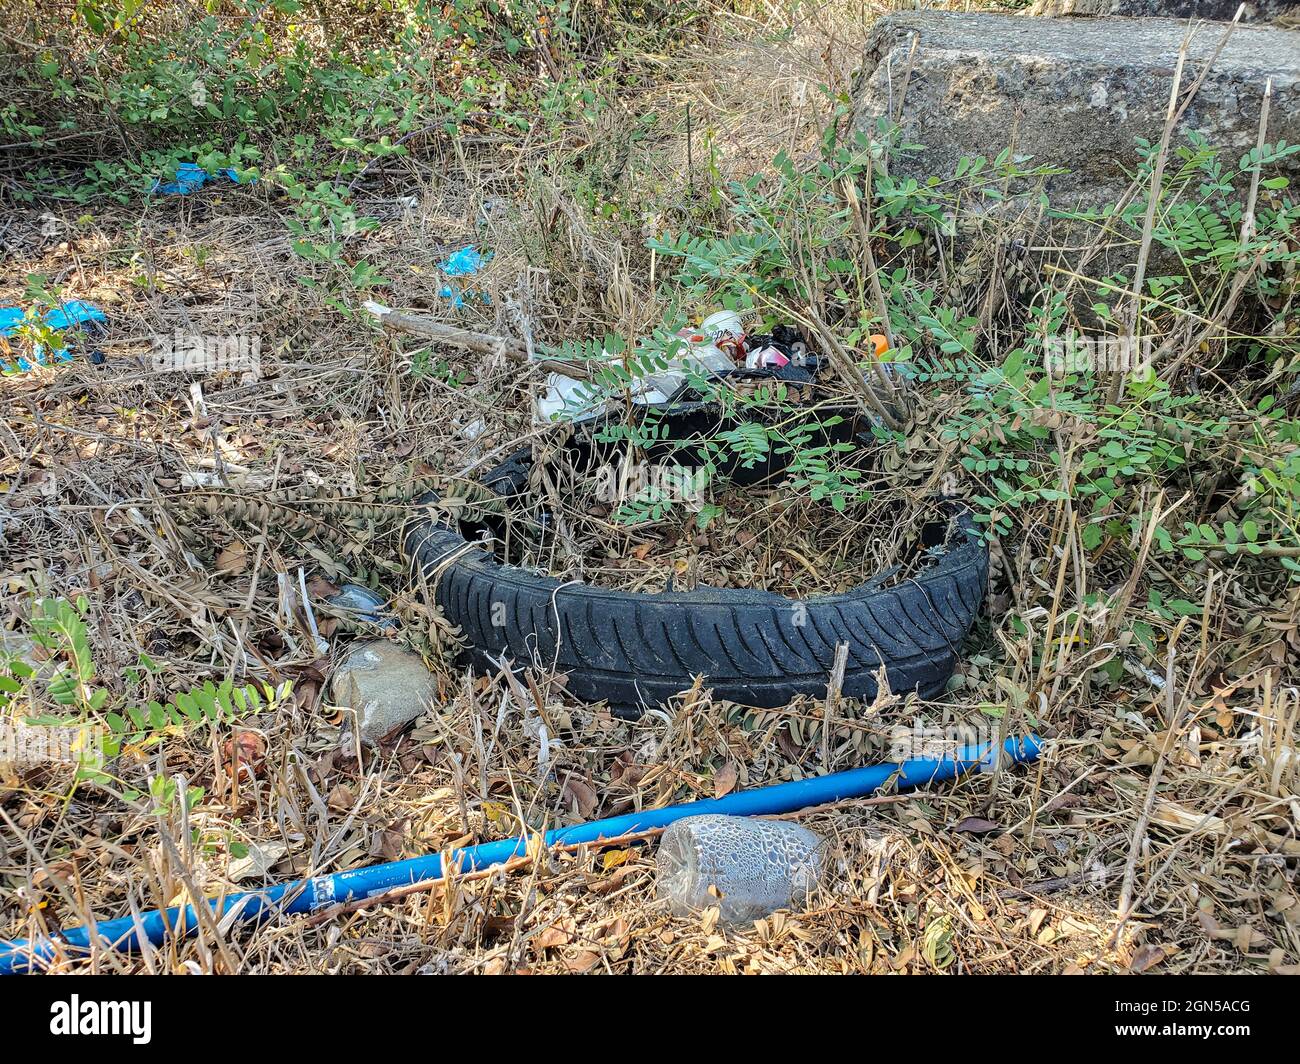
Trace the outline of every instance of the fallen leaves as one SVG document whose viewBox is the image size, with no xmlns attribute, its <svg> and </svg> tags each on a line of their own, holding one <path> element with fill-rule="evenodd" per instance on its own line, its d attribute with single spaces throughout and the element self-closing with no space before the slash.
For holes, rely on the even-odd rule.
<svg viewBox="0 0 1300 1064">
<path fill-rule="evenodd" d="M 1000 830 L 1002 826 L 995 821 L 975 816 L 966 816 L 951 829 L 955 833 L 984 834 Z"/>
<path fill-rule="evenodd" d="M 245 855 L 232 861 L 229 866 L 228 878 L 235 883 L 250 879 L 263 879 L 269 875 L 273 867 L 287 852 L 287 846 L 279 842 L 249 843 Z"/>
<path fill-rule="evenodd" d="M 564 799 L 575 807 L 578 815 L 586 819 L 591 817 L 598 805 L 598 797 L 594 789 L 588 784 L 575 776 L 571 775 L 566 779 L 562 789 L 562 795 Z"/>
<path fill-rule="evenodd" d="M 625 750 L 616 757 L 610 771 L 610 779 L 612 783 L 618 783 L 630 788 L 636 788 L 650 770 L 649 766 L 637 764 L 633 753 L 629 750 Z"/>
<path fill-rule="evenodd" d="M 589 950 L 585 950 L 565 959 L 565 967 L 570 973 L 581 974 L 590 970 L 598 964 L 601 958 L 599 953 Z"/>
<path fill-rule="evenodd" d="M 572 941 L 575 928 L 575 924 L 572 918 L 567 918 L 544 929 L 532 938 L 532 945 L 539 950 L 556 948 L 568 945 Z"/>
<path fill-rule="evenodd" d="M 237 575 L 244 572 L 248 566 L 248 549 L 242 541 L 236 540 L 221 549 L 216 558 L 216 572 L 231 575 Z"/>
<path fill-rule="evenodd" d="M 307 583 L 308 592 L 312 599 L 319 601 L 326 600 L 340 592 L 340 586 L 332 582 L 325 575 L 317 573 Z"/>
<path fill-rule="evenodd" d="M 1270 940 L 1249 924 L 1244 924 L 1234 927 L 1224 927 L 1208 912 L 1201 910 L 1197 912 L 1197 918 L 1210 940 L 1230 942 L 1240 952 L 1245 954 L 1270 944 Z"/>
<path fill-rule="evenodd" d="M 237 731 L 223 743 L 223 752 L 231 775 L 241 779 L 251 779 L 259 773 L 264 763 L 267 750 L 266 740 L 258 732 L 242 729 Z"/>
<path fill-rule="evenodd" d="M 344 813 L 349 812 L 355 806 L 356 800 L 354 793 L 347 785 L 339 783 L 330 792 L 326 803 L 329 809 L 335 812 Z"/>
<path fill-rule="evenodd" d="M 587 888 L 590 893 L 599 896 L 609 895 L 622 886 L 629 876 L 637 871 L 638 866 L 631 862 L 631 857 L 617 859 L 622 863 L 616 863 L 609 875 L 594 876 L 589 880 Z M 635 850 L 611 851 L 618 854 L 634 854 Z"/>
<path fill-rule="evenodd" d="M 1162 962 L 1168 954 L 1163 946 L 1151 944 L 1146 944 L 1136 950 L 1129 964 L 1129 971 L 1139 974 L 1146 971 Z"/>
</svg>

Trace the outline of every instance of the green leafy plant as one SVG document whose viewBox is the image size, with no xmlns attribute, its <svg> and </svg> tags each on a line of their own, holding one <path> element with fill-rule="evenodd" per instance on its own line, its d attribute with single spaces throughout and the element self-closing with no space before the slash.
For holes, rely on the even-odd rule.
<svg viewBox="0 0 1300 1064">
<path fill-rule="evenodd" d="M 595 123 L 606 104 L 597 79 L 616 77 L 621 57 L 686 31 L 701 15 L 701 6 L 656 0 L 615 1 L 584 12 L 574 0 L 405 0 L 351 5 L 343 18 L 328 0 L 229 0 L 224 5 L 188 7 L 137 0 L 75 0 L 66 20 L 51 19 L 31 0 L 19 0 L 11 20 L 31 29 L 0 41 L 0 71 L 6 90 L 0 110 L 0 144 L 19 152 L 18 179 L 3 192 L 25 202 L 60 200 L 87 203 L 106 198 L 128 203 L 191 162 L 213 175 L 229 167 L 260 194 L 284 196 L 291 208 L 292 246 L 305 265 L 301 279 L 344 313 L 354 292 L 387 284 L 376 268 L 354 253 L 355 240 L 377 224 L 357 206 L 356 193 L 375 168 L 472 128 L 518 135 L 537 121 Z M 599 70 L 586 61 L 587 55 L 604 57 Z M 626 15 L 649 27 L 631 30 Z M 539 63 L 551 76 L 535 77 Z"/>
<path fill-rule="evenodd" d="M 129 690 L 115 697 L 98 679 L 85 618 L 89 603 L 83 595 L 73 603 L 61 598 L 40 598 L 33 602 L 29 627 L 32 642 L 46 657 L 36 665 L 9 651 L 0 662 L 0 710 L 21 717 L 27 725 L 38 727 L 89 727 L 101 733 L 96 748 L 83 750 L 77 780 L 107 784 L 112 779 L 100 766 L 131 747 L 138 753 L 200 725 L 223 725 L 273 709 L 291 693 L 291 683 L 275 688 L 265 684 L 236 685 L 232 680 L 208 681 L 165 702 L 150 698 L 137 702 L 134 698 L 146 678 L 158 674 L 159 666 L 142 653 L 136 666 L 124 670 Z M 45 700 L 75 711 L 75 717 L 41 710 Z M 139 791 L 127 790 L 130 797 L 139 796 Z"/>
</svg>

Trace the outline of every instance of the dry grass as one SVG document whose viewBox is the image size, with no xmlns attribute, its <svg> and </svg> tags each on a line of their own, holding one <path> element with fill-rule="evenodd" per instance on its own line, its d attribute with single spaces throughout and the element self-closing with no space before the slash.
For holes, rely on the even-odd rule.
<svg viewBox="0 0 1300 1064">
<path fill-rule="evenodd" d="M 820 703 L 747 716 L 696 691 L 633 724 L 571 699 L 556 678 L 534 673 L 527 694 L 499 679 L 473 679 L 434 660 L 442 696 L 413 730 L 365 757 L 340 750 L 340 718 L 323 685 L 349 634 L 318 612 L 331 652 L 322 656 L 288 587 L 308 578 L 317 606 L 330 581 L 365 578 L 391 594 L 417 643 L 438 632 L 396 560 L 404 483 L 477 471 L 535 436 L 528 405 L 538 379 L 502 361 L 420 350 L 333 311 L 303 286 L 274 202 L 255 187 L 60 218 L 53 234 L 36 212 L 14 212 L 5 225 L 0 304 L 21 298 L 23 275 L 36 272 L 107 309 L 113 325 L 103 367 L 76 362 L 2 381 L 4 628 L 20 627 L 33 594 L 88 595 L 96 664 L 113 681 L 144 651 L 164 665 L 156 689 L 179 691 L 211 675 L 294 680 L 293 699 L 243 726 L 266 756 L 253 773 L 232 773 L 224 725 L 125 752 L 116 773 L 129 782 L 164 773 L 207 788 L 199 804 L 158 815 L 47 771 L 0 781 L 0 938 L 18 937 L 172 903 L 192 885 L 205 895 L 258 884 L 232 867 L 232 841 L 268 858 L 271 879 L 329 872 L 645 807 L 856 766 L 881 757 L 919 721 L 938 726 L 1004 721 L 1008 732 L 1035 725 L 1052 740 L 1038 765 L 969 778 L 954 786 L 809 812 L 799 819 L 833 841 L 830 875 L 807 909 L 724 931 L 713 914 L 676 919 L 654 900 L 652 848 L 570 853 L 322 919 L 279 921 L 255 931 L 209 931 L 137 957 L 67 958 L 60 971 L 427 972 L 1054 972 L 1295 970 L 1300 961 L 1297 891 L 1297 596 L 1265 611 L 1234 581 L 1211 583 L 1199 621 L 1169 634 L 1163 676 L 1140 667 L 1122 646 L 1081 642 L 1069 611 L 1129 579 L 1122 565 L 1082 550 L 1069 502 L 1042 507 L 1020 544 L 997 544 L 990 610 L 945 701 L 835 705 L 828 742 Z M 485 278 L 494 302 L 456 317 L 463 324 L 547 340 L 643 327 L 654 314 L 652 266 L 640 240 L 680 216 L 687 162 L 684 103 L 692 102 L 692 179 L 751 172 L 778 151 L 807 152 L 824 116 L 815 85 L 845 83 L 859 31 L 830 11 L 777 46 L 744 19 L 708 50 L 646 62 L 662 74 L 626 112 L 659 111 L 661 131 L 602 164 L 634 211 L 625 223 L 595 224 L 570 193 L 574 157 L 621 143 L 618 127 L 597 146 L 582 130 L 430 154 L 377 176 L 363 211 L 385 222 L 354 249 L 392 280 L 386 302 L 438 309 L 436 260 L 471 239 L 497 249 Z M 155 374 L 148 366 L 153 333 L 219 332 L 247 321 L 263 336 L 263 380 Z M 931 413 L 915 427 L 899 491 L 922 499 L 945 463 Z M 764 564 L 735 556 L 755 541 L 730 553 L 692 542 L 682 549 L 709 580 L 756 580 Z M 249 504 L 279 489 L 317 499 L 266 512 Z M 1115 653 L 1127 666 L 1116 683 L 1099 684 L 1092 666 Z M 854 556 L 838 533 L 801 552 Z M 1016 639 L 1002 620 L 1012 608 L 1028 628 Z"/>
</svg>

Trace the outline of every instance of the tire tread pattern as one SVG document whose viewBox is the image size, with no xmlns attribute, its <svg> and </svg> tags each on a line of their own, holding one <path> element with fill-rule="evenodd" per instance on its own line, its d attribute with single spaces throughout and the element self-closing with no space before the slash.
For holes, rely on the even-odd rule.
<svg viewBox="0 0 1300 1064">
<path fill-rule="evenodd" d="M 430 516 L 415 520 L 405 532 L 406 555 L 423 570 L 447 619 L 467 633 L 474 663 L 491 668 L 502 658 L 567 673 L 569 690 L 578 697 L 626 712 L 665 702 L 701 677 L 717 696 L 744 705 L 777 708 L 801 694 L 824 696 L 838 643 L 848 642 L 849 654 L 842 690 L 849 697 L 874 698 L 882 663 L 892 691 L 933 697 L 941 693 L 957 662 L 960 643 L 972 625 L 983 600 L 988 570 L 988 552 L 976 535 L 969 512 L 959 507 L 946 554 L 918 577 L 888 588 L 861 587 L 843 594 L 796 601 L 769 592 L 702 588 L 693 591 L 643 595 L 569 583 L 503 564 Z M 526 491 L 528 463 L 515 455 L 482 479 L 498 495 Z M 794 623 L 800 611 L 807 623 Z"/>
</svg>

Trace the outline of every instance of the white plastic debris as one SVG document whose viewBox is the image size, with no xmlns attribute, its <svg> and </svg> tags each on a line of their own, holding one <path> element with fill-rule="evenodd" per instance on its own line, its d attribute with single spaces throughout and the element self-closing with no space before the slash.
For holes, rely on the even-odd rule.
<svg viewBox="0 0 1300 1064">
<path fill-rule="evenodd" d="M 779 368 L 789 365 L 791 360 L 775 346 L 769 346 L 753 349 L 747 352 L 745 365 L 748 369 L 773 368 Z"/>
<path fill-rule="evenodd" d="M 813 831 L 793 823 L 722 815 L 688 817 L 672 824 L 663 834 L 656 858 L 656 896 L 667 900 L 673 914 L 684 915 L 717 905 L 721 924 L 746 923 L 802 900 L 817 884 L 823 866 L 822 841 Z"/>
<path fill-rule="evenodd" d="M 585 381 L 581 381 L 559 374 L 549 374 L 546 380 L 546 391 L 537 398 L 535 405 L 537 423 L 549 424 L 565 413 L 571 421 L 579 424 L 596 418 L 603 409 L 607 396 L 603 390 Z M 642 405 L 656 405 L 669 403 L 685 381 L 685 374 L 668 372 L 637 382 L 632 382 L 633 402 Z M 655 386 L 663 379 L 664 387 Z"/>
<path fill-rule="evenodd" d="M 743 358 L 744 330 L 740 315 L 733 311 L 723 311 L 707 317 L 698 330 L 687 329 L 678 334 L 686 341 L 683 351 L 662 371 L 630 384 L 634 404 L 651 406 L 669 403 L 680 393 L 687 381 L 688 373 L 716 374 L 736 369 L 738 357 Z M 589 422 L 601 414 L 607 395 L 589 382 L 575 380 L 559 374 L 549 374 L 545 391 L 537 400 L 535 406 L 536 420 L 540 423 L 552 423 L 562 413 L 575 423 Z M 617 357 L 603 350 L 601 355 L 609 361 Z"/>
</svg>

